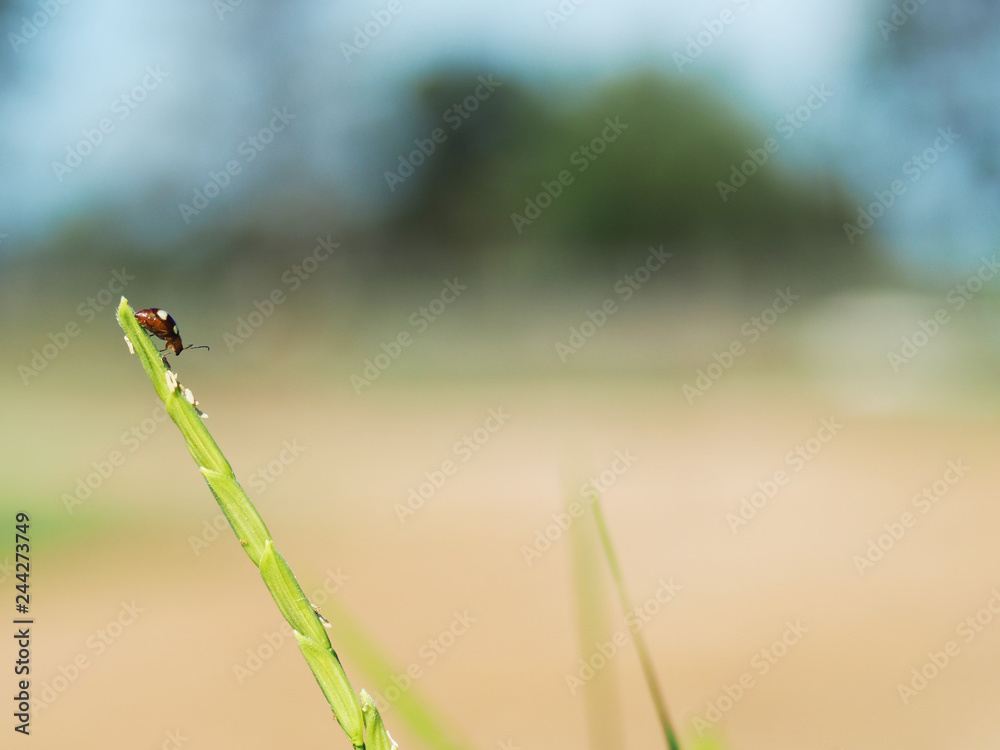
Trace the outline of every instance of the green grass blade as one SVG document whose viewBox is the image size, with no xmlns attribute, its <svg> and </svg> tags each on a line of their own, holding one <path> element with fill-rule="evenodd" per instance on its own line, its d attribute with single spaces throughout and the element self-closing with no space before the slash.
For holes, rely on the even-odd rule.
<svg viewBox="0 0 1000 750">
<path fill-rule="evenodd" d="M 655 672 L 650 654 L 641 630 L 634 633 L 633 638 L 645 679 L 659 719 L 669 750 L 679 750 L 679 746 Z M 593 516 L 598 529 L 605 555 L 619 598 L 623 612 L 627 614 L 632 611 L 632 604 L 627 592 L 623 575 L 602 510 L 599 497 L 595 494 L 592 499 Z"/>
<path fill-rule="evenodd" d="M 363 688 L 361 692 L 360 701 L 365 722 L 365 734 L 369 739 L 368 750 L 394 750 L 398 747 L 385 728 L 380 715 L 374 701 Z"/>
<path fill-rule="evenodd" d="M 580 646 L 580 654 L 585 662 L 593 652 L 594 644 L 606 640 L 612 628 L 607 606 L 606 580 L 597 528 L 592 516 L 584 515 L 569 529 L 571 562 Z M 620 710 L 621 700 L 613 667 L 610 663 L 588 680 L 583 688 L 589 744 L 595 750 L 601 750 L 618 745 L 624 733 Z M 567 495 L 567 512 L 570 504 L 579 502 L 575 496 Z"/>
<path fill-rule="evenodd" d="M 356 749 L 365 747 L 365 722 L 361 706 L 331 645 L 324 626 L 306 598 L 287 564 L 274 548 L 271 536 L 259 514 L 236 479 L 230 465 L 204 425 L 202 417 L 139 324 L 123 296 L 117 312 L 118 321 L 170 416 L 181 432 L 212 493 L 248 555 L 260 571 L 263 580 L 282 614 L 292 627 L 301 650 L 339 723 Z M 390 748 L 380 719 L 369 718 L 368 724 L 380 732 L 372 748 Z"/>
<path fill-rule="evenodd" d="M 349 645 L 352 662 L 357 664 L 365 673 L 370 683 L 387 686 L 392 684 L 392 678 L 404 671 L 390 659 L 368 634 L 334 598 L 323 603 L 323 610 L 328 613 L 332 631 L 338 642 Z M 414 686 L 400 693 L 392 703 L 394 714 L 409 726 L 414 735 L 425 745 L 436 750 L 471 750 L 473 746 L 466 740 L 420 696 Z"/>
</svg>

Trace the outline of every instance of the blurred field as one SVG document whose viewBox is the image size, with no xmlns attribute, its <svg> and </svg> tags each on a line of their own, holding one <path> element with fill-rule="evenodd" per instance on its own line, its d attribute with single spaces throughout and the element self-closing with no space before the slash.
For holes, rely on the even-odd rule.
<svg viewBox="0 0 1000 750">
<path fill-rule="evenodd" d="M 231 321 L 193 316 L 180 321 L 186 343 L 212 343 L 213 351 L 184 353 L 174 368 L 199 398 L 213 432 L 307 592 L 314 595 L 334 573 L 343 581 L 334 594 L 398 664 L 421 672 L 411 688 L 430 699 L 475 747 L 574 748 L 587 746 L 582 690 L 571 696 L 566 677 L 579 669 L 567 541 L 562 535 L 529 566 L 522 551 L 562 508 L 566 491 L 609 469 L 619 450 L 636 458 L 604 492 L 605 508 L 636 603 L 645 602 L 667 578 L 681 589 L 643 628 L 685 747 L 696 734 L 694 721 L 747 671 L 754 682 L 717 723 L 729 748 L 985 748 L 995 746 L 1000 625 L 988 623 L 967 643 L 955 628 L 989 602 L 998 568 L 995 441 L 1000 415 L 994 356 L 983 353 L 994 334 L 988 300 L 961 314 L 897 374 L 885 357 L 940 300 L 886 291 L 803 300 L 767 332 L 692 406 L 681 392 L 770 297 L 728 303 L 678 294 L 635 299 L 564 365 L 552 348 L 602 297 L 585 294 L 548 307 L 506 303 L 474 293 L 456 303 L 359 396 L 348 378 L 406 323 L 409 295 L 366 317 L 366 326 L 349 332 L 282 310 L 231 355 L 219 339 Z M 178 732 L 187 747 L 346 745 L 298 652 L 286 641 L 242 684 L 233 671 L 280 629 L 280 617 L 228 528 L 194 554 L 191 543 L 219 513 L 173 426 L 148 422 L 158 402 L 108 313 L 93 323 L 27 387 L 8 358 L 2 387 L 8 428 L 3 434 L 5 518 L 25 507 L 34 517 L 35 687 L 61 688 L 34 717 L 33 732 L 40 747 L 164 747 Z M 612 659 L 625 722 L 624 749 L 663 746 L 633 652 L 626 648 Z M 905 707 L 896 688 L 953 638 L 961 653 Z M 726 521 L 744 498 L 783 468 L 791 478 L 736 535 Z M 908 509 L 917 521 L 863 577 L 853 560 Z M 926 513 L 915 512 L 911 498 L 958 459 L 972 468 Z M 459 469 L 402 523 L 394 507 L 448 459 Z M 63 496 L 116 449 L 125 462 L 68 514 Z M 763 675 L 752 659 L 783 635 L 790 620 L 809 630 Z M 466 461 L 454 444 L 483 425 L 491 408 L 511 415 Z M 825 418 L 844 426 L 797 471 L 786 456 L 817 434 Z M 355 686 L 385 693 L 352 662 L 351 646 L 335 642 Z M 7 351 L 19 358 L 45 336 L 44 328 L 17 332 Z M 402 748 L 417 746 L 390 707 L 384 718 Z M 459 613 L 476 619 L 466 631 L 435 646 Z M 140 610 L 130 625 L 113 625 L 131 602 Z M 135 427 L 144 437 L 134 450 L 122 436 Z M 429 284 L 412 299 L 431 299 L 439 285 Z M 611 599 L 614 628 L 627 627 Z M 301 454 L 280 464 L 287 444 Z"/>
<path fill-rule="evenodd" d="M 385 699 L 384 721 L 406 750 L 423 746 L 403 692 L 431 703 L 457 738 L 446 750 L 663 748 L 657 718 L 629 637 L 642 629 L 685 750 L 994 750 L 1000 743 L 995 713 L 1000 646 L 995 440 L 1000 422 L 1000 343 L 996 203 L 997 85 L 986 62 L 997 55 L 1000 7 L 985 2 L 801 4 L 510 3 L 148 4 L 0 0 L 11 51 L 0 63 L 0 362 L 0 519 L 0 600 L 15 605 L 14 516 L 31 514 L 32 737 L 39 748 L 346 747 L 344 738 L 270 597 L 229 529 L 115 322 L 118 299 L 171 312 L 190 351 L 171 361 L 311 600 L 322 608 L 353 685 Z M 586 556 L 585 487 L 597 488 L 637 612 L 620 612 L 602 560 Z M 15 695 L 13 638 L 0 647 L 1 691 Z M 372 669 L 372 643 L 393 666 L 393 677 Z"/>
</svg>

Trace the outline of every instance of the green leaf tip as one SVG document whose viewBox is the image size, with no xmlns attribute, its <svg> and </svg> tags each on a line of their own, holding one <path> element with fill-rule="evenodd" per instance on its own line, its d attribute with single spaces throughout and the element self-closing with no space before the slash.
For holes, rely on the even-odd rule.
<svg viewBox="0 0 1000 750">
<path fill-rule="evenodd" d="M 367 750 L 397 750 L 398 746 L 386 729 L 376 706 L 375 702 L 366 690 L 362 689 L 360 693 L 360 704 L 364 720 L 366 743 Z"/>
</svg>

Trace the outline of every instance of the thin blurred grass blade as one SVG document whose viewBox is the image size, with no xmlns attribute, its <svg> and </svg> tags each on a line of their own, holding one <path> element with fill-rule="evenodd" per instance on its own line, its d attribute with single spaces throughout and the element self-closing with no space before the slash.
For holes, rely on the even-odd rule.
<svg viewBox="0 0 1000 750">
<path fill-rule="evenodd" d="M 404 671 L 387 656 L 384 651 L 353 618 L 345 608 L 333 598 L 323 603 L 323 612 L 329 612 L 330 627 L 337 642 L 343 644 L 350 653 L 352 661 L 362 670 L 372 685 L 390 685 L 393 677 Z M 412 731 L 426 746 L 435 750 L 473 750 L 473 745 L 464 738 L 423 699 L 419 695 L 412 685 L 409 690 L 404 691 L 392 704 L 393 714 L 409 725 Z"/>
<path fill-rule="evenodd" d="M 592 516 L 584 515 L 570 527 L 570 550 L 581 658 L 586 661 L 594 644 L 605 640 L 612 627 L 607 606 L 607 588 L 598 532 Z M 589 745 L 594 750 L 605 750 L 616 746 L 623 735 L 621 712 L 621 698 L 613 665 L 609 663 L 590 680 L 583 689 L 586 711 Z M 577 498 L 567 494 L 567 511 L 571 503 L 578 502 Z"/>
<path fill-rule="evenodd" d="M 640 630 L 633 634 L 633 639 L 652 700 L 665 736 L 669 750 L 681 750 L 673 729 L 645 640 Z M 610 535 L 604 516 L 599 497 L 594 492 L 592 499 L 593 516 L 600 536 L 606 559 L 615 584 L 623 612 L 627 615 L 632 609 L 632 604 L 626 588 L 624 578 Z"/>
<path fill-rule="evenodd" d="M 692 750 L 723 750 L 723 745 L 710 733 L 696 741 Z"/>
</svg>

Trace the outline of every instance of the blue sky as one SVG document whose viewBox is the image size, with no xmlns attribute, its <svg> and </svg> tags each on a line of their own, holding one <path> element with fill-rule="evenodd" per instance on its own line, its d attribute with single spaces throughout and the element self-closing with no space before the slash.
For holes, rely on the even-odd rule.
<svg viewBox="0 0 1000 750">
<path fill-rule="evenodd" d="M 835 168 L 864 200 L 896 179 L 909 157 L 922 151 L 948 123 L 913 117 L 881 89 L 868 87 L 862 64 L 883 40 L 876 24 L 886 13 L 879 4 L 740 0 L 679 5 L 639 0 L 609 4 L 597 0 L 506 3 L 494 6 L 444 0 L 414 4 L 403 1 L 326 5 L 294 3 L 263 7 L 246 1 L 227 9 L 222 2 L 134 4 L 118 0 L 63 4 L 33 38 L 17 41 L 8 35 L 24 30 L 20 13 L 7 22 L 3 52 L 14 75 L 0 102 L 4 136 L 0 145 L 0 233 L 35 235 L 94 202 L 127 207 L 135 195 L 160 195 L 175 203 L 226 161 L 243 138 L 266 122 L 274 105 L 309 112 L 294 124 L 296 138 L 282 143 L 279 133 L 259 163 L 266 166 L 294 157 L 318 174 L 337 174 L 359 211 L 381 190 L 381 166 L 372 163 L 371 132 L 389 135 L 409 104 L 408 83 L 421 73 L 457 60 L 493 73 L 587 88 L 603 78 L 648 65 L 703 80 L 767 129 L 805 103 L 812 87 L 825 86 L 834 93 L 782 149 L 782 160 Z M 954 265 L 990 250 L 998 227 L 983 215 L 993 196 L 970 191 L 968 158 L 959 142 L 916 182 L 879 224 L 878 231 L 897 247 L 901 257 L 924 263 Z M 66 150 L 108 118 L 114 127 L 71 173 L 54 174 L 52 162 L 66 159 Z M 359 53 L 346 55 L 343 48 L 367 22 L 379 31 Z M 121 100 L 138 87 L 147 89 L 134 108 Z M 693 39 L 699 55 L 679 64 L 676 55 L 688 52 Z M 249 180 L 226 197 L 236 200 Z M 161 73 L 149 89 L 150 68 Z"/>
</svg>

